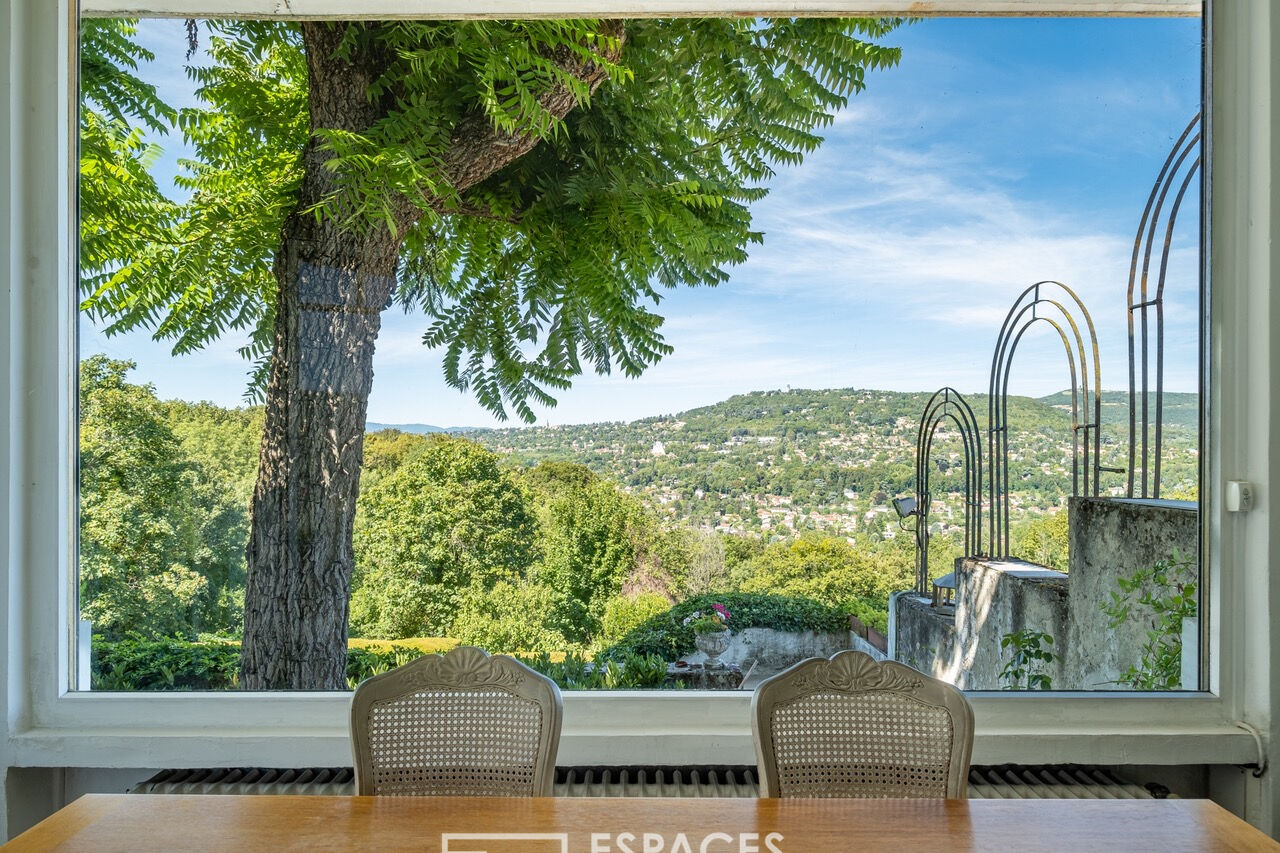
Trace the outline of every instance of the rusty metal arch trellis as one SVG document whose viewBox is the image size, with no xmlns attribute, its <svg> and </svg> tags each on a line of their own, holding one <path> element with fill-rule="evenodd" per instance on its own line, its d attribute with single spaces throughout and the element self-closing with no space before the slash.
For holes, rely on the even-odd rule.
<svg viewBox="0 0 1280 853">
<path fill-rule="evenodd" d="M 1164 292 L 1175 226 L 1184 198 L 1194 179 L 1201 174 L 1201 116 L 1197 113 L 1172 147 L 1151 190 L 1135 236 L 1127 293 L 1129 382 L 1129 435 L 1126 496 L 1160 498 L 1164 408 Z M 1153 253 L 1163 224 L 1163 235 L 1153 295 L 1150 278 Z M 1154 381 L 1152 377 L 1151 347 L 1154 336 Z M 1151 398 L 1154 384 L 1154 407 Z"/>
<path fill-rule="evenodd" d="M 994 557 L 1009 557 L 1008 392 L 1009 376 L 1013 358 L 1024 334 L 1038 322 L 1046 323 L 1055 330 L 1064 346 L 1070 371 L 1072 450 L 1072 494 L 1097 496 L 1100 465 L 1101 375 L 1097 334 L 1090 314 L 1076 293 L 1067 285 L 1053 281 L 1040 281 L 1024 289 L 1008 313 L 998 336 L 992 362 L 988 398 L 989 502 L 989 546 Z M 1072 309 L 1082 317 L 1087 335 L 1083 334 Z"/>
<path fill-rule="evenodd" d="M 917 569 L 916 590 L 919 595 L 928 595 L 930 582 L 928 562 L 930 494 L 930 463 L 934 436 L 947 421 L 954 423 L 961 436 L 965 468 L 965 539 L 964 556 L 978 556 L 981 551 L 982 452 L 978 425 L 972 409 L 963 396 L 950 386 L 936 391 L 927 403 L 918 428 L 916 455 Z"/>
</svg>

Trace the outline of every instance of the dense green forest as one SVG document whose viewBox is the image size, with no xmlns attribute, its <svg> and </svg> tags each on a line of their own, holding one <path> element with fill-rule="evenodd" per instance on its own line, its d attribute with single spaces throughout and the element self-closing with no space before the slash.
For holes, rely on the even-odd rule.
<svg viewBox="0 0 1280 853">
<path fill-rule="evenodd" d="M 356 568 L 351 599 L 351 634 L 367 638 L 447 637 L 500 650 L 600 652 L 680 602 L 705 593 L 770 593 L 800 597 L 877 618 L 890 592 L 912 585 L 914 546 L 887 505 L 890 497 L 913 492 L 916 421 L 929 395 L 848 389 L 753 393 L 687 412 L 624 423 L 422 434 L 389 428 L 367 434 L 354 544 Z M 130 364 L 95 355 L 80 365 L 81 612 L 104 640 L 239 636 L 244 589 L 244 551 L 263 413 L 257 408 L 225 409 L 205 403 L 159 400 L 151 387 L 129 382 Z M 1069 417 L 1059 396 L 1010 401 L 1016 554 L 1065 569 L 1065 496 L 1070 490 Z M 959 553 L 962 463 L 958 437 L 940 432 L 934 452 L 931 566 L 940 567 Z M 1165 482 L 1186 495 L 1195 493 L 1195 395 L 1167 395 Z M 1106 395 L 1104 465 L 1121 465 L 1125 395 Z M 983 422 L 987 401 L 978 396 L 970 401 Z M 1118 489 L 1122 478 L 1111 474 L 1104 487 Z"/>
<path fill-rule="evenodd" d="M 577 461 L 637 494 L 643 494 L 672 520 L 736 534 L 750 532 L 789 535 L 807 530 L 847 534 L 862 532 L 892 536 L 897 523 L 887 507 L 890 498 L 915 492 L 915 444 L 919 420 L 930 395 L 869 390 L 833 389 L 758 392 L 734 397 L 712 406 L 634 422 L 478 431 L 465 434 L 524 466 L 548 460 Z M 1069 396 L 1062 394 L 1039 399 L 1015 397 L 1009 399 L 1011 503 L 1016 514 L 1032 516 L 1060 507 L 1071 490 Z M 1166 394 L 1164 481 L 1169 495 L 1191 496 L 1197 479 L 1196 394 Z M 1103 466 L 1121 468 L 1127 466 L 1127 393 L 1107 392 L 1103 404 Z M 935 496 L 959 495 L 964 474 L 959 435 L 941 431 L 935 439 L 931 483 Z M 933 512 L 938 531 L 954 531 L 959 521 L 960 501 L 943 499 Z M 1122 494 L 1124 475 L 1103 473 L 1103 493 Z M 988 406 L 985 394 L 968 398 L 983 429 Z"/>
</svg>

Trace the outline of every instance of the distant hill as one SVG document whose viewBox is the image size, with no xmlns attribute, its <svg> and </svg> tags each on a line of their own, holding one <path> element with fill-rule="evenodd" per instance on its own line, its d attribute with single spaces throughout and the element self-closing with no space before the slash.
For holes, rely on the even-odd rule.
<svg viewBox="0 0 1280 853">
<path fill-rule="evenodd" d="M 850 536 L 868 533 L 888 538 L 901 532 L 889 506 L 890 498 L 915 492 L 915 449 L 919 418 L 931 394 L 855 389 L 794 390 L 745 393 L 708 406 L 628 422 L 497 428 L 442 427 L 418 423 L 367 423 L 366 432 L 393 429 L 412 434 L 459 433 L 503 455 L 508 465 L 529 466 L 544 461 L 577 462 L 639 495 L 673 521 L 721 531 L 792 535 L 809 529 Z M 1060 392 L 1040 398 L 1009 398 L 1011 510 L 1015 523 L 1060 508 L 1071 489 L 1070 393 Z M 1170 497 L 1191 494 L 1198 478 L 1198 397 L 1193 393 L 1164 394 L 1163 494 Z M 930 475 L 937 532 L 952 530 L 960 523 L 964 468 L 959 436 L 945 429 L 936 434 Z M 1127 465 L 1128 391 L 1103 392 L 1102 466 L 1121 469 Z M 252 488 L 259 422 L 241 454 L 248 490 Z M 1123 494 L 1125 474 L 1106 472 L 1101 476 L 1102 494 Z M 985 429 L 988 413 L 986 395 L 968 396 L 980 429 Z M 985 472 L 990 471 L 985 432 L 980 438 Z"/>
<path fill-rule="evenodd" d="M 1163 407 L 1164 425 L 1195 429 L 1199 424 L 1199 394 L 1166 392 L 1161 402 Z M 1104 424 L 1121 423 L 1127 424 L 1129 403 L 1128 391 L 1104 391 L 1102 395 L 1103 419 Z M 1052 407 L 1070 409 L 1070 390 L 1065 390 L 1038 399 Z M 1155 393 L 1150 393 L 1148 399 L 1149 419 L 1154 419 L 1157 400 Z"/>
<path fill-rule="evenodd" d="M 738 394 L 714 405 L 623 423 L 498 428 L 465 434 L 523 466 L 551 460 L 578 462 L 646 497 L 673 517 L 725 531 L 797 532 L 806 529 L 852 532 L 884 529 L 894 522 L 886 515 L 889 498 L 915 491 L 915 448 L 919 419 L 930 394 L 854 389 L 794 390 Z M 1070 395 L 1067 391 L 1042 398 L 1009 397 L 1011 504 L 1016 517 L 1060 508 L 1072 485 Z M 1165 394 L 1165 451 L 1162 465 L 1166 493 L 1193 488 L 1197 474 L 1197 394 Z M 1127 465 L 1128 393 L 1110 390 L 1103 395 L 1102 465 L 1116 469 Z M 935 438 L 931 486 L 937 500 L 954 502 L 963 487 L 963 460 L 958 436 L 941 430 Z M 1125 476 L 1105 472 L 1101 479 L 1103 494 L 1122 494 Z M 968 397 L 981 430 L 987 423 L 987 395 Z"/>
<path fill-rule="evenodd" d="M 416 434 L 445 433 L 484 432 L 486 428 L 466 427 L 442 427 L 426 424 L 415 423 L 405 424 L 389 424 L 374 422 L 367 422 L 364 430 L 368 433 L 377 432 L 383 430 L 391 429 L 406 433 Z"/>
</svg>

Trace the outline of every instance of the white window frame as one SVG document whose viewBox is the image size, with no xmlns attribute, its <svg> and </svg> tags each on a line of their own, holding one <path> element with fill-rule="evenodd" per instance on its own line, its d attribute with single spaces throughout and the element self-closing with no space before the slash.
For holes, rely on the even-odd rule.
<svg viewBox="0 0 1280 853">
<path fill-rule="evenodd" d="M 9 287 L 0 300 L 10 346 L 0 349 L 0 400 L 9 415 L 0 424 L 7 488 L 0 496 L 0 537 L 8 562 L 0 571 L 4 682 L 0 698 L 7 733 L 0 754 L 5 766 L 102 767 L 339 765 L 350 761 L 347 725 L 348 693 L 111 694 L 70 692 L 74 534 L 76 315 L 73 216 L 76 88 L 70 69 L 76 29 L 75 0 L 0 0 L 9 61 L 0 65 L 7 84 L 0 98 L 10 129 L 0 146 L 7 168 L 0 176 L 0 248 Z M 1280 278 L 1280 258 L 1270 240 L 1280 199 L 1271 189 L 1272 79 L 1280 26 L 1268 3 L 1221 0 L 1212 7 L 1209 114 L 1212 213 L 1207 261 L 1211 270 L 1209 443 L 1201 491 L 1208 551 L 1204 561 L 1210 619 L 1208 692 L 1189 696 L 1116 694 L 976 695 L 976 762 L 1094 762 L 1112 764 L 1240 764 L 1258 761 L 1256 740 L 1236 723 L 1251 723 L 1270 741 L 1277 628 L 1271 626 L 1272 529 L 1280 530 L 1280 506 L 1268 502 L 1268 475 L 1280 459 L 1269 454 L 1270 425 L 1280 421 L 1280 397 L 1272 404 L 1280 369 L 1269 290 L 1273 270 Z M 747 763 L 754 762 L 746 694 L 567 693 L 559 763 Z M 1197 12 L 1195 3 L 992 0 L 920 3 L 843 0 L 630 0 L 610 7 L 614 15 L 745 11 L 891 12 L 933 5 L 939 12 L 1004 13 Z M 144 15 L 272 14 L 282 7 L 323 18 L 358 6 L 363 17 L 419 11 L 437 16 L 529 13 L 525 0 L 291 0 L 82 0 L 86 13 Z M 1248 479 L 1258 485 L 1258 506 L 1248 515 L 1227 515 L 1217 495 L 1224 479 Z M 560 0 L 537 11 L 561 16 L 591 14 L 604 0 Z"/>
</svg>

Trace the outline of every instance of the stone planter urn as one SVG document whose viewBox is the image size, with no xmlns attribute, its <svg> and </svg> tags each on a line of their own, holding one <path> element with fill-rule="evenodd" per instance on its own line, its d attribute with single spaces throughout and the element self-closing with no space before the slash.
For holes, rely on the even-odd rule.
<svg viewBox="0 0 1280 853">
<path fill-rule="evenodd" d="M 698 650 L 707 656 L 704 665 L 704 669 L 715 669 L 722 668 L 726 665 L 718 659 L 729 647 L 731 632 L 726 629 L 718 632 L 695 634 L 695 643 Z"/>
</svg>

